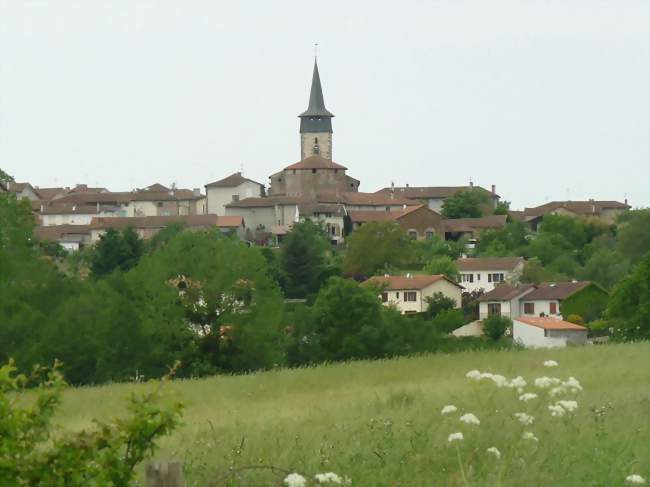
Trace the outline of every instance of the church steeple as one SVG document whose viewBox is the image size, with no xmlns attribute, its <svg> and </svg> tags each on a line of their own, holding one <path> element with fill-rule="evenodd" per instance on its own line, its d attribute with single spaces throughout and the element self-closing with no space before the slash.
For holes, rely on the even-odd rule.
<svg viewBox="0 0 650 487">
<path fill-rule="evenodd" d="M 318 67 L 316 58 L 315 58 L 309 101 L 308 109 L 299 115 L 300 119 L 301 149 L 301 159 L 317 154 L 331 160 L 332 128 L 331 119 L 335 116 L 325 108 L 324 100 Z"/>
</svg>

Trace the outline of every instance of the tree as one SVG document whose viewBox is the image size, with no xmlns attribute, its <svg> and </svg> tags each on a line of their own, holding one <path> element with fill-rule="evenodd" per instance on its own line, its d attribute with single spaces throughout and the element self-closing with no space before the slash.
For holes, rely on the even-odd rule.
<svg viewBox="0 0 650 487">
<path fill-rule="evenodd" d="M 100 236 L 100 239 L 95 246 L 93 255 L 91 261 L 91 268 L 92 272 L 95 277 L 103 277 L 118 269 L 125 271 L 135 267 L 144 251 L 144 244 L 132 227 L 127 227 L 120 232 L 114 229 L 110 228 Z"/>
<path fill-rule="evenodd" d="M 443 256 L 439 257 L 435 257 L 429 261 L 424 269 L 426 273 L 435 275 L 437 274 L 441 274 L 446 276 L 453 281 L 457 281 L 459 277 L 459 273 L 458 268 L 454 260 L 447 256 Z"/>
<path fill-rule="evenodd" d="M 386 270 L 390 267 L 402 265 L 410 260 L 412 247 L 412 241 L 398 223 L 392 222 L 370 222 L 355 231 L 348 239 L 348 249 L 343 266 L 344 271 L 348 276 L 363 277 L 370 276 L 381 270 Z"/>
<path fill-rule="evenodd" d="M 623 340 L 629 340 L 650 339 L 650 251 L 635 267 L 630 275 L 621 281 L 614 289 L 609 300 L 605 315 L 615 329 L 614 337 Z"/>
<path fill-rule="evenodd" d="M 442 215 L 446 218 L 477 218 L 483 216 L 483 207 L 489 205 L 490 201 L 490 197 L 488 193 L 480 189 L 472 189 L 457 192 L 453 195 L 445 199 L 442 206 Z"/>
<path fill-rule="evenodd" d="M 483 328 L 484 334 L 494 341 L 498 340 L 504 336 L 505 332 L 508 328 L 512 329 L 512 322 L 509 317 L 494 314 L 483 320 Z"/>
<path fill-rule="evenodd" d="M 523 254 L 523 250 L 528 244 L 528 231 L 524 223 L 519 221 L 512 221 L 507 223 L 504 228 L 496 230 L 487 230 L 481 233 L 481 237 L 477 243 L 476 252 L 478 256 L 519 256 Z"/>
<path fill-rule="evenodd" d="M 434 318 L 443 311 L 456 308 L 458 304 L 454 299 L 446 296 L 439 292 L 431 296 L 426 297 L 425 300 L 427 304 L 427 308 L 425 314 L 429 318 Z"/>
<path fill-rule="evenodd" d="M 432 323 L 433 327 L 440 333 L 445 334 L 449 334 L 464 324 L 464 320 L 462 311 L 458 309 L 444 309 L 433 318 Z"/>
<path fill-rule="evenodd" d="M 634 264 L 643 258 L 650 250 L 650 209 L 630 211 L 625 214 L 625 217 L 619 226 L 618 237 L 618 248 L 621 255 L 626 257 Z"/>
<path fill-rule="evenodd" d="M 538 284 L 549 279 L 551 275 L 549 271 L 546 270 L 541 262 L 537 259 L 533 259 L 525 261 L 523 270 L 520 278 L 521 282 L 528 283 Z"/>
<path fill-rule="evenodd" d="M 0 168 L 0 182 L 13 182 L 16 180 L 15 179 Z"/>
<path fill-rule="evenodd" d="M 150 254 L 158 250 L 168 243 L 173 238 L 178 234 L 185 230 L 185 222 L 174 222 L 167 225 L 151 238 L 146 245 L 146 252 Z"/>
<path fill-rule="evenodd" d="M 317 292 L 321 285 L 322 279 L 321 275 L 325 268 L 326 254 L 330 246 L 321 227 L 310 220 L 305 220 L 293 225 L 292 229 L 286 236 L 281 249 L 281 257 L 282 269 L 286 277 L 285 292 L 288 298 L 305 298 L 310 295 Z"/>
<path fill-rule="evenodd" d="M 505 201 L 499 201 L 499 202 L 496 206 L 493 213 L 496 215 L 509 215 L 509 212 L 511 203 L 508 201 L 503 200 Z"/>
</svg>

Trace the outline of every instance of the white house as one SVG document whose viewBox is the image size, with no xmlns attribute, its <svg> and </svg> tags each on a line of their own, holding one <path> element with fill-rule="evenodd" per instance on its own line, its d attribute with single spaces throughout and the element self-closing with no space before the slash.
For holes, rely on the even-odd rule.
<svg viewBox="0 0 650 487">
<path fill-rule="evenodd" d="M 374 286 L 381 289 L 380 298 L 385 306 L 394 305 L 403 314 L 425 312 L 428 306 L 426 298 L 438 293 L 455 300 L 456 308 L 461 308 L 462 291 L 463 287 L 443 275 L 414 275 L 408 274 L 404 276 L 379 276 L 373 277 L 364 282 L 363 286 Z"/>
<path fill-rule="evenodd" d="M 467 292 L 482 290 L 486 292 L 492 291 L 498 284 L 503 282 L 514 283 L 518 282 L 524 267 L 524 259 L 521 257 L 502 257 L 466 258 L 457 259 L 456 263 L 460 276 L 460 282 Z"/>
<path fill-rule="evenodd" d="M 583 326 L 572 323 L 555 318 L 547 317 L 517 317 L 513 322 L 513 340 L 517 343 L 528 348 L 549 348 L 564 347 L 568 344 L 585 344 L 587 339 L 587 328 Z"/>
<path fill-rule="evenodd" d="M 502 283 L 489 292 L 479 298 L 479 319 L 482 320 L 494 314 L 509 317 L 507 318 L 514 319 L 520 316 L 521 312 L 520 299 L 526 299 L 527 295 L 534 291 L 537 288 L 532 284 L 518 284 Z"/>
<path fill-rule="evenodd" d="M 226 215 L 225 206 L 230 203 L 248 198 L 255 198 L 263 196 L 264 185 L 242 176 L 241 172 L 237 172 L 223 179 L 205 185 L 207 202 L 207 213 L 211 214 Z"/>
</svg>

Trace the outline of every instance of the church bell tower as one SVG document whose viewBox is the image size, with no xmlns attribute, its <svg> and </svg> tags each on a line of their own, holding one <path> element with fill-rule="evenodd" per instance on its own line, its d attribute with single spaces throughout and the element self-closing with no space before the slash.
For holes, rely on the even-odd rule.
<svg viewBox="0 0 650 487">
<path fill-rule="evenodd" d="M 324 100 L 318 68 L 316 59 L 315 58 L 308 109 L 300 115 L 301 160 L 314 155 L 318 155 L 328 160 L 332 160 L 332 126 L 331 119 L 335 116 L 325 108 Z"/>
</svg>

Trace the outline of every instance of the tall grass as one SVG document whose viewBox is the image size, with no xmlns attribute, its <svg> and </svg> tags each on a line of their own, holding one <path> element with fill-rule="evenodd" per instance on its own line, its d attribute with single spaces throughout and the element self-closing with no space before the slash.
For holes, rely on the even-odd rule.
<svg viewBox="0 0 650 487">
<path fill-rule="evenodd" d="M 286 472 L 299 472 L 313 482 L 313 474 L 330 471 L 352 478 L 352 485 L 373 486 L 498 485 L 509 486 L 624 486 L 627 475 L 638 474 L 650 479 L 650 343 L 563 349 L 554 351 L 486 351 L 329 365 L 318 367 L 176 382 L 170 387 L 186 402 L 185 425 L 164 442 L 158 457 L 183 460 L 189 485 L 255 485 L 281 485 Z M 127 384 L 67 390 L 58 424 L 75 430 L 90 425 L 91 419 L 120 415 L 129 392 L 147 385 Z M 584 390 L 567 398 L 578 401 L 578 410 L 559 417 L 550 415 L 548 390 L 534 387 L 534 379 L 541 376 L 577 377 Z M 464 376 L 471 369 L 501 374 L 510 379 L 521 374 L 528 383 L 524 391 L 537 393 L 539 397 L 528 402 L 520 401 L 517 389 L 496 387 L 491 380 L 473 381 Z M 534 424 L 525 426 L 513 416 L 520 411 L 535 417 Z M 478 416 L 481 425 L 465 424 L 458 419 L 465 412 Z M 450 443 L 447 437 L 454 432 L 462 432 L 464 440 Z M 442 406 L 454 404 L 458 412 L 441 415 Z M 542 364 L 549 358 L 560 364 L 550 369 Z M 538 441 L 523 438 L 524 431 L 532 432 Z M 497 447 L 501 459 L 486 449 Z"/>
</svg>

